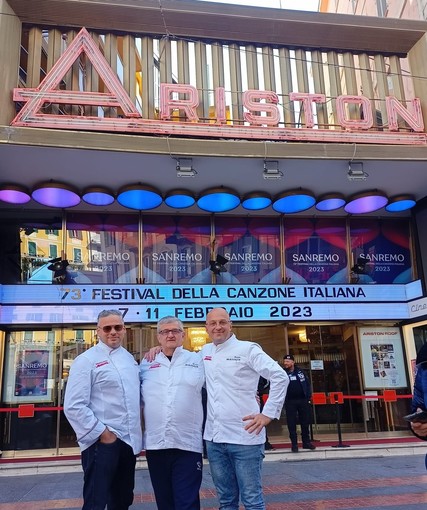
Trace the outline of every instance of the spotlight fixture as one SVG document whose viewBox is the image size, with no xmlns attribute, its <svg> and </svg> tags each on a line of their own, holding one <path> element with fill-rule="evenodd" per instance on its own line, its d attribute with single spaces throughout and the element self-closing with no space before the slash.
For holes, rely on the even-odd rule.
<svg viewBox="0 0 427 510">
<path fill-rule="evenodd" d="M 264 163 L 264 168 L 263 175 L 264 179 L 279 179 L 283 177 L 283 173 L 279 169 L 279 162 L 276 160 L 265 160 Z"/>
<path fill-rule="evenodd" d="M 197 204 L 200 209 L 213 213 L 217 213 L 229 211 L 234 209 L 240 205 L 240 198 L 236 191 L 223 187 L 218 187 L 205 190 L 197 201 Z"/>
<path fill-rule="evenodd" d="M 394 196 L 389 198 L 389 201 L 385 209 L 388 212 L 400 212 L 408 210 L 415 206 L 416 202 L 413 196 L 409 195 L 400 195 Z"/>
<path fill-rule="evenodd" d="M 261 192 L 253 192 L 245 195 L 242 200 L 241 204 L 244 209 L 251 210 L 261 210 L 266 208 L 270 206 L 272 202 L 271 196 L 267 193 Z"/>
<path fill-rule="evenodd" d="M 345 211 L 350 214 L 359 214 L 370 213 L 378 210 L 382 208 L 387 205 L 388 199 L 386 195 L 382 192 L 378 190 L 374 190 L 356 194 L 349 198 L 347 203 L 344 208 Z"/>
<path fill-rule="evenodd" d="M 114 197 L 113 193 L 109 190 L 105 188 L 101 187 L 94 186 L 87 188 L 83 191 L 82 198 L 86 203 L 97 206 L 106 206 L 112 204 L 114 201 Z"/>
<path fill-rule="evenodd" d="M 40 204 L 51 207 L 60 208 L 67 208 L 75 206 L 80 203 L 80 197 L 76 189 L 70 185 L 58 182 L 49 181 L 41 183 L 34 188 L 32 195 L 33 199 Z"/>
<path fill-rule="evenodd" d="M 214 274 L 218 275 L 223 272 L 226 272 L 227 270 L 224 266 L 228 261 L 226 258 L 220 255 L 217 255 L 215 260 L 210 260 L 210 269 Z"/>
<path fill-rule="evenodd" d="M 138 183 L 136 184 L 125 186 L 120 189 L 118 193 L 117 200 L 119 204 L 130 209 L 143 210 L 155 209 L 163 202 L 162 197 L 159 191 L 150 186 Z"/>
<path fill-rule="evenodd" d="M 359 162 L 349 161 L 348 166 L 348 171 L 347 176 L 349 181 L 365 181 L 369 175 L 368 173 L 364 171 L 362 162 Z"/>
<path fill-rule="evenodd" d="M 197 173 L 197 171 L 193 168 L 192 163 L 192 158 L 178 158 L 177 161 L 176 169 L 177 173 L 177 177 L 194 177 Z"/>
<path fill-rule="evenodd" d="M 304 189 L 300 189 L 296 190 L 292 190 L 281 193 L 274 198 L 273 203 L 273 209 L 279 213 L 288 214 L 297 213 L 309 209 L 314 205 L 316 201 L 312 192 Z"/>
<path fill-rule="evenodd" d="M 346 204 L 344 197 L 339 193 L 329 193 L 319 197 L 316 205 L 316 209 L 320 211 L 331 211 L 336 210 L 342 207 Z"/>
<path fill-rule="evenodd" d="M 184 209 L 190 207 L 195 204 L 195 199 L 192 193 L 188 190 L 176 189 L 177 190 L 172 190 L 167 193 L 164 201 L 166 205 L 175 209 Z"/>
<path fill-rule="evenodd" d="M 53 279 L 59 283 L 75 283 L 71 276 L 66 269 L 69 265 L 68 260 L 59 257 L 49 261 L 50 264 L 47 269 L 54 272 Z"/>
<path fill-rule="evenodd" d="M 366 255 L 362 254 L 360 254 L 357 258 L 356 264 L 351 268 L 351 272 L 358 275 L 362 274 L 366 274 L 366 265 L 368 262 Z"/>
<path fill-rule="evenodd" d="M 8 203 L 20 205 L 24 204 L 30 201 L 31 197 L 28 191 L 25 187 L 19 185 L 11 184 L 4 184 L 0 186 L 0 200 Z"/>
</svg>

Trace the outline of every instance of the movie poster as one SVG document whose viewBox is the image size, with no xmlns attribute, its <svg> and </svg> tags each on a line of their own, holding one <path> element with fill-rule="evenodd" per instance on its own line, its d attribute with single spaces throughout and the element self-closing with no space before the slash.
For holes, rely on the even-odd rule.
<svg viewBox="0 0 427 510">
<path fill-rule="evenodd" d="M 6 365 L 6 379 L 4 399 L 5 403 L 46 402 L 50 402 L 52 398 L 53 349 L 53 347 L 44 345 L 39 347 L 34 346 L 16 345 L 11 344 L 8 350 L 8 355 Z"/>
</svg>

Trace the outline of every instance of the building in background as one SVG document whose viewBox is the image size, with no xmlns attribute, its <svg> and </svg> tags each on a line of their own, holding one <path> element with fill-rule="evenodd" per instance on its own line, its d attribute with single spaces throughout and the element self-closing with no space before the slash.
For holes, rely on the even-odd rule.
<svg viewBox="0 0 427 510">
<path fill-rule="evenodd" d="M 338 13 L 354 15 L 359 15 L 406 19 L 423 20 L 427 20 L 427 4 L 426 0 L 413 0 L 409 2 L 398 0 L 375 0 L 368 2 L 364 2 L 357 0 L 320 0 L 319 5 L 319 11 L 326 13 Z"/>
<path fill-rule="evenodd" d="M 216 305 L 229 310 L 237 336 L 258 342 L 278 362 L 288 352 L 310 373 L 314 394 L 344 396 L 342 423 L 344 432 L 404 432 L 416 350 L 427 337 L 425 277 L 427 246 L 426 208 L 427 116 L 427 23 L 420 20 L 392 19 L 333 13 L 314 13 L 180 1 L 111 2 L 40 0 L 34 6 L 22 0 L 0 0 L 0 62 L 4 71 L 0 89 L 0 233 L 0 295 L 1 447 L 4 457 L 26 450 L 63 454 L 75 446 L 75 438 L 61 411 L 68 370 L 74 358 L 96 341 L 93 325 L 100 309 L 121 308 L 128 326 L 126 346 L 138 360 L 156 341 L 155 324 L 164 315 L 177 315 L 186 325 L 187 348 L 198 351 L 207 340 L 203 326 L 206 313 Z M 335 405 L 327 404 L 314 407 L 316 435 L 335 429 Z M 358 3 L 321 2 L 321 10 L 344 8 Z M 282 434 L 284 422 L 271 425 L 270 438 Z"/>
</svg>

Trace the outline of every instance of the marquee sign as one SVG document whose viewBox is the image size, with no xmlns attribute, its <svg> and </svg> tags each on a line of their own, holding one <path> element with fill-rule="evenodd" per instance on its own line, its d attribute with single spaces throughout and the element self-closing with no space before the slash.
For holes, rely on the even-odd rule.
<svg viewBox="0 0 427 510">
<path fill-rule="evenodd" d="M 301 141 L 395 144 L 427 144 L 427 135 L 424 131 L 424 124 L 419 98 L 409 101 L 410 108 L 405 106 L 394 97 L 385 97 L 388 121 L 388 131 L 371 131 L 374 124 L 371 100 L 365 96 L 341 95 L 335 98 L 337 121 L 344 130 L 330 129 L 315 129 L 312 107 L 314 103 L 327 103 L 325 94 L 290 92 L 289 101 L 298 101 L 305 118 L 305 126 L 300 128 L 280 127 L 279 96 L 273 91 L 247 90 L 242 95 L 245 125 L 230 125 L 226 117 L 225 90 L 222 86 L 215 89 L 215 121 L 201 122 L 196 112 L 199 101 L 198 90 L 191 85 L 161 83 L 160 88 L 160 120 L 144 119 L 135 107 L 120 81 L 87 31 L 84 27 L 71 43 L 37 88 L 14 88 L 13 101 L 25 103 L 11 125 L 18 126 L 112 132 L 167 135 L 184 135 L 193 137 Z M 76 60 L 84 52 L 103 81 L 108 92 L 104 93 L 67 90 L 59 90 L 59 85 Z M 43 108 L 47 103 L 119 108 L 122 114 L 121 118 L 111 118 L 43 113 Z M 348 118 L 347 111 L 348 105 L 355 105 L 362 112 L 359 119 Z M 413 132 L 399 132 L 398 117 L 405 121 Z M 187 120 L 178 122 L 173 116 L 177 112 Z"/>
<path fill-rule="evenodd" d="M 225 307 L 234 321 L 299 321 L 381 319 L 401 320 L 409 317 L 410 300 L 422 297 L 420 280 L 406 285 L 394 285 L 392 294 L 389 285 L 304 285 L 294 286 L 290 285 L 194 286 L 149 285 L 79 286 L 42 285 L 38 286 L 2 286 L 0 319 L 3 324 L 24 324 L 37 322 L 41 324 L 69 324 L 94 323 L 100 310 L 115 308 L 122 310 L 127 322 L 154 322 L 166 315 L 176 316 L 184 321 L 203 322 L 208 312 L 215 307 Z"/>
</svg>

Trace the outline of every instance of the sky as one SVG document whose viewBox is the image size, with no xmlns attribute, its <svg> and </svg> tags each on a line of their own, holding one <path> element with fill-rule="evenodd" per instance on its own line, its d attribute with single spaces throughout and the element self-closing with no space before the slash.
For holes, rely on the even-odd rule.
<svg viewBox="0 0 427 510">
<path fill-rule="evenodd" d="M 213 1 L 219 3 L 225 3 L 237 5 L 248 5 L 262 7 L 267 7 L 300 10 L 317 11 L 318 9 L 319 0 L 198 0 L 201 1 Z"/>
</svg>

